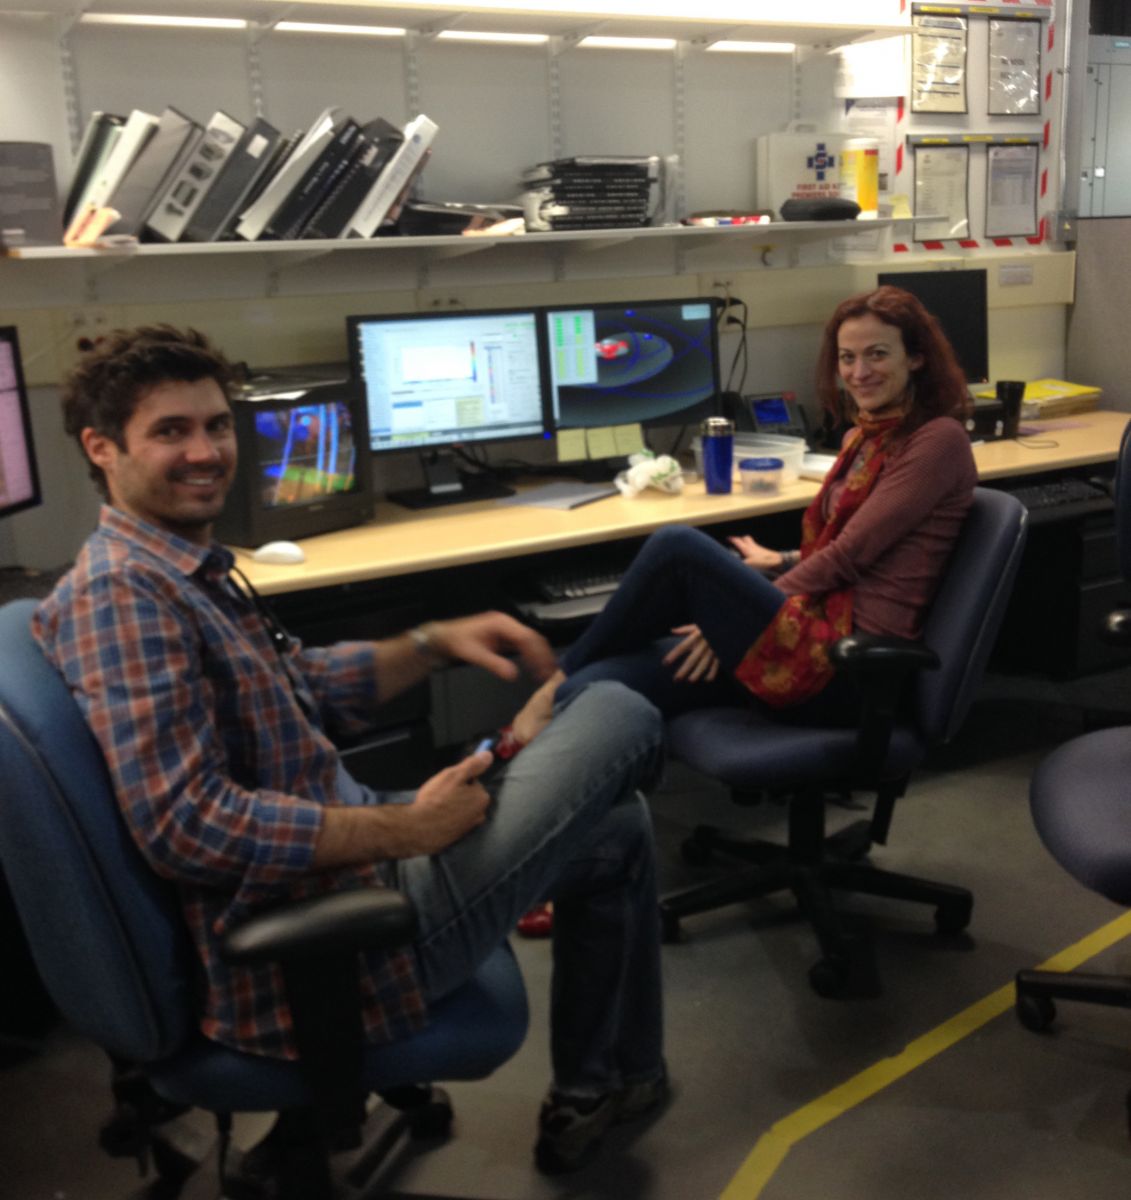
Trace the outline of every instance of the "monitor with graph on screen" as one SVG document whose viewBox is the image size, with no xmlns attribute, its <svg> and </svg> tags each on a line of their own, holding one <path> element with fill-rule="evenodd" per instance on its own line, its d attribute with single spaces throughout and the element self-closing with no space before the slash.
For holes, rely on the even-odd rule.
<svg viewBox="0 0 1131 1200">
<path fill-rule="evenodd" d="M 682 426 L 715 414 L 719 389 L 718 338 L 718 300 L 710 296 L 683 300 L 653 300 L 555 307 L 545 310 L 550 369 L 552 418 L 555 429 L 588 428 L 639 423 L 645 426 Z"/>
<path fill-rule="evenodd" d="M 26 389 L 21 362 L 17 329 L 13 327 L 0 327 L 0 518 L 41 503 L 41 496 Z"/>
</svg>

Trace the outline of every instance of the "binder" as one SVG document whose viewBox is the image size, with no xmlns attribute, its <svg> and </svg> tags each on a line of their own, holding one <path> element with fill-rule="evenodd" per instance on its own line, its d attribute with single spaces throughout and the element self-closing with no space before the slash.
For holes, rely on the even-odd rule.
<svg viewBox="0 0 1131 1200">
<path fill-rule="evenodd" d="M 343 236 L 350 220 L 381 173 L 403 141 L 403 132 L 385 120 L 378 118 L 362 127 L 360 142 L 345 172 L 323 199 L 300 237 L 307 238 L 335 239 Z"/>
<path fill-rule="evenodd" d="M 298 238 L 323 198 L 348 168 L 352 154 L 361 136 L 360 126 L 352 119 L 347 119 L 268 222 L 261 235 L 263 240 L 289 240 Z"/>
<path fill-rule="evenodd" d="M 131 112 L 104 163 L 91 178 L 91 183 L 66 230 L 64 240 L 71 238 L 88 219 L 89 210 L 106 207 L 113 192 L 149 139 L 157 125 L 157 116 L 136 109 Z"/>
<path fill-rule="evenodd" d="M 63 227 L 67 228 L 84 199 L 94 174 L 101 169 L 120 135 L 126 120 L 124 116 L 95 110 L 88 119 L 75 159 L 75 169 L 63 208 Z"/>
<path fill-rule="evenodd" d="M 333 139 L 341 121 L 339 107 L 331 106 L 322 112 L 270 180 L 259 196 L 242 214 L 234 229 L 235 237 L 253 242 L 262 234 L 269 222 L 290 194 L 300 183 L 326 147 Z"/>
<path fill-rule="evenodd" d="M 107 204 L 120 214 L 106 232 L 115 234 L 138 235 L 148 216 L 168 185 L 173 173 L 202 134 L 201 125 L 173 107 L 167 107 L 162 114 L 152 135 L 110 197 Z"/>
<path fill-rule="evenodd" d="M 391 207 L 400 197 L 420 167 L 423 157 L 430 147 L 438 130 L 437 125 L 421 113 L 406 125 L 403 142 L 372 186 L 361 205 L 350 221 L 345 235 L 350 238 L 374 236 Z"/>
<path fill-rule="evenodd" d="M 0 141 L 0 246 L 17 246 L 39 244 L 58 244 L 62 234 L 52 148 L 50 144 L 24 141 Z"/>
<path fill-rule="evenodd" d="M 276 161 L 276 152 L 283 140 L 279 131 L 262 118 L 256 118 L 240 138 L 228 159 L 218 173 L 214 184 L 201 201 L 180 239 L 186 242 L 209 242 L 219 240 L 230 223 L 237 218 L 261 175 L 268 171 Z"/>
<path fill-rule="evenodd" d="M 144 234 L 153 240 L 169 242 L 178 241 L 245 132 L 245 125 L 221 111 L 217 111 L 157 202 L 145 224 Z"/>
</svg>

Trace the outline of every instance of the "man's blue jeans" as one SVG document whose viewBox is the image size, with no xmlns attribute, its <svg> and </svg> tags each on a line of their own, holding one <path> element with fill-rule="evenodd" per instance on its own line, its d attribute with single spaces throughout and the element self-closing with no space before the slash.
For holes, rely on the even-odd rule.
<svg viewBox="0 0 1131 1200">
<path fill-rule="evenodd" d="M 554 900 L 551 1045 L 555 1087 L 581 1098 L 655 1078 L 663 1069 L 659 914 L 652 831 L 648 809 L 639 792 L 655 785 L 662 763 L 662 725 L 656 709 L 644 698 L 617 683 L 599 683 L 580 692 L 556 714 L 554 721 L 510 763 L 485 823 L 440 854 L 397 862 L 395 886 L 405 891 L 417 907 L 421 929 L 414 946 L 427 998 L 435 999 L 459 987 L 506 937 L 524 912 L 542 899 Z"/>
</svg>

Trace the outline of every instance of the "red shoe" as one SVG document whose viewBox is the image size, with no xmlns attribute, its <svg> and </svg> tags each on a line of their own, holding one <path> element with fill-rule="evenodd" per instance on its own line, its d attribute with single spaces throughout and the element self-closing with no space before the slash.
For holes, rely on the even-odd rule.
<svg viewBox="0 0 1131 1200">
<path fill-rule="evenodd" d="M 521 935 L 530 938 L 548 938 L 552 932 L 553 921 L 552 904 L 547 902 L 533 908 L 521 917 L 517 923 L 516 930 Z"/>
</svg>

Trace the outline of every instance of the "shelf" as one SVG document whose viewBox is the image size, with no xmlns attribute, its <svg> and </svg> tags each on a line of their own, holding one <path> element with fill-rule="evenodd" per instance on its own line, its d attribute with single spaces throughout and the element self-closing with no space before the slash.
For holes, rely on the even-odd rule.
<svg viewBox="0 0 1131 1200">
<path fill-rule="evenodd" d="M 82 12 L 227 17 L 269 24 L 281 19 L 356 24 L 382 24 L 425 34 L 457 28 L 496 32 L 539 33 L 566 39 L 600 31 L 601 35 L 666 37 L 693 44 L 720 39 L 790 42 L 807 47 L 833 48 L 860 41 L 909 33 L 909 25 L 841 20 L 806 20 L 802 17 L 760 19 L 751 15 L 752 8 L 774 13 L 774 5 L 743 0 L 706 0 L 695 15 L 659 16 L 645 0 L 619 0 L 617 7 L 623 10 L 612 16 L 597 3 L 559 4 L 550 12 L 538 12 L 501 0 L 459 4 L 429 0 L 299 0 L 291 5 L 267 0 L 96 0 L 80 6 Z M 76 13 L 75 0 L 0 0 L 0 13 L 35 13 L 70 18 Z"/>
</svg>

